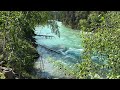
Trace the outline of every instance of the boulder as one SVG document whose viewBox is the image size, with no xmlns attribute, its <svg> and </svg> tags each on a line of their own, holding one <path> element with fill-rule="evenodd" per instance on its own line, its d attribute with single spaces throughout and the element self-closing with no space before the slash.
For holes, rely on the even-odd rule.
<svg viewBox="0 0 120 90">
<path fill-rule="evenodd" d="M 12 69 L 10 68 L 3 67 L 2 69 L 4 70 L 2 71 L 4 74 L 7 80 L 8 79 L 14 79 L 15 75 Z"/>
</svg>

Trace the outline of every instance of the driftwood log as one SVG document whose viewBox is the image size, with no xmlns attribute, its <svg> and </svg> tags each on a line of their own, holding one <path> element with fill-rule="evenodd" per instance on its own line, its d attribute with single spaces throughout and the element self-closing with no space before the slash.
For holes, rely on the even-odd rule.
<svg viewBox="0 0 120 90">
<path fill-rule="evenodd" d="M 53 38 L 55 36 L 45 35 L 37 35 L 35 36 L 45 37 L 46 39 L 49 38 Z"/>
<path fill-rule="evenodd" d="M 50 51 L 54 52 L 58 54 L 61 54 L 61 52 L 59 52 L 47 47 L 39 44 L 39 46 L 40 46 Z"/>
</svg>

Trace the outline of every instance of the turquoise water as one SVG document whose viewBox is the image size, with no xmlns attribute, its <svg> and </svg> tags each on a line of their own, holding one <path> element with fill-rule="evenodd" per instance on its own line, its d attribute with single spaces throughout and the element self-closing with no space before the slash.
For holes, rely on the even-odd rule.
<svg viewBox="0 0 120 90">
<path fill-rule="evenodd" d="M 42 67 L 42 73 L 38 71 L 37 74 L 39 76 L 45 78 L 52 78 L 50 77 L 59 78 L 70 78 L 73 76 L 66 76 L 66 75 L 62 70 L 61 72 L 58 68 L 54 67 L 54 64 L 50 62 L 49 63 L 49 58 L 50 58 L 55 61 L 59 61 L 59 62 L 63 63 L 63 65 L 70 67 L 72 70 L 72 66 L 74 66 L 74 64 L 79 63 L 82 61 L 81 57 L 84 50 L 82 46 L 83 45 L 82 41 L 81 34 L 80 30 L 74 30 L 65 26 L 60 22 L 57 22 L 57 23 L 59 27 L 60 35 L 60 39 L 58 36 L 53 33 L 51 33 L 51 29 L 49 25 L 48 27 L 47 25 L 43 27 L 44 26 L 38 26 L 35 28 L 35 32 L 36 36 L 35 35 L 36 42 L 38 45 L 37 50 L 40 55 L 42 55 L 42 60 L 41 58 L 40 60 L 41 56 L 35 64 L 35 69 L 36 67 L 39 70 L 41 70 Z M 46 38 L 38 36 L 36 35 L 46 35 L 55 36 L 52 38 L 46 39 Z M 98 56 L 91 56 L 92 60 L 97 63 L 98 61 Z M 47 49 L 51 49 L 54 51 L 51 51 Z M 60 52 L 58 53 L 60 54 L 56 53 L 57 52 Z M 43 48 L 46 47 L 48 48 Z"/>
<path fill-rule="evenodd" d="M 52 47 L 57 45 L 58 47 L 58 45 L 66 47 L 77 48 L 82 48 L 81 43 L 80 33 L 79 32 L 66 27 L 60 22 L 58 22 L 59 29 L 61 36 L 60 34 L 60 38 L 56 35 L 53 33 L 51 33 L 51 28 L 50 30 L 49 26 L 41 27 L 36 27 L 35 34 L 39 35 L 40 34 L 47 35 L 51 35 L 56 37 L 52 39 L 46 39 L 45 41 L 45 38 L 41 38 L 38 36 L 36 36 L 37 42 L 37 44 L 46 45 L 49 47 Z"/>
<path fill-rule="evenodd" d="M 60 38 L 56 35 L 53 33 L 51 33 L 51 28 L 48 26 L 47 25 L 43 27 L 44 26 L 39 26 L 35 28 L 35 32 L 36 36 L 35 35 L 36 42 L 38 45 L 37 49 L 39 54 L 42 55 L 44 67 L 44 72 L 46 72 L 49 77 L 50 75 L 58 78 L 63 77 L 67 78 L 64 74 L 63 72 L 58 72 L 60 71 L 56 69 L 53 64 L 48 62 L 48 58 L 52 58 L 53 60 L 57 61 L 57 60 L 71 67 L 73 64 L 81 62 L 81 55 L 83 51 L 82 44 L 82 40 L 80 36 L 80 31 L 78 30 L 72 30 L 72 29 L 65 26 L 60 22 L 57 22 L 57 23 L 59 27 L 60 34 Z M 49 35 L 54 36 L 54 38 L 48 39 L 47 39 L 43 37 L 37 36 L 38 35 Z M 60 53 L 61 54 L 58 54 L 54 52 L 52 52 L 43 47 L 41 47 L 44 46 Z M 40 62 L 41 62 L 39 58 L 35 65 L 36 67 L 40 67 Z M 45 77 L 46 77 L 46 75 L 42 76 Z M 43 45 L 41 46 L 39 45 Z"/>
</svg>

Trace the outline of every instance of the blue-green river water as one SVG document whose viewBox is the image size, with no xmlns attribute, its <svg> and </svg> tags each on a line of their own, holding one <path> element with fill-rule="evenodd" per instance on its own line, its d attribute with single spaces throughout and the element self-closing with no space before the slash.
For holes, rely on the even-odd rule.
<svg viewBox="0 0 120 90">
<path fill-rule="evenodd" d="M 42 59 L 43 58 L 41 62 L 41 59 L 37 59 L 39 60 L 35 63 L 35 67 L 40 69 L 41 65 L 42 62 L 43 65 L 44 70 L 43 68 L 44 75 L 42 75 L 42 77 L 49 78 L 51 76 L 58 78 L 66 77 L 63 72 L 59 72 L 59 70 L 55 68 L 53 64 L 49 62 L 48 63 L 48 58 L 52 58 L 52 59 L 57 61 L 58 60 L 63 63 L 69 65 L 67 66 L 72 66 L 72 65 L 81 61 L 81 57 L 80 57 L 82 53 L 83 49 L 82 47 L 82 43 L 80 35 L 80 31 L 76 30 L 72 30 L 72 29 L 65 26 L 60 22 L 57 22 L 57 23 L 59 27 L 60 34 L 60 38 L 56 35 L 53 33 L 51 33 L 51 28 L 48 26 L 47 25 L 43 27 L 44 26 L 40 26 L 36 27 L 35 32 L 36 35 L 50 35 L 55 37 L 50 39 L 43 38 L 45 37 L 35 36 L 36 42 L 38 45 L 37 49 L 39 54 L 42 55 Z M 61 53 L 59 54 L 58 54 L 54 52 L 50 51 L 47 49 L 39 45 L 42 45 L 46 47 L 56 51 L 59 52 Z M 38 73 L 39 75 L 39 72 Z"/>
<path fill-rule="evenodd" d="M 38 71 L 37 71 L 37 75 L 38 77 L 47 78 L 53 78 L 51 77 L 58 78 L 70 78 L 73 76 L 68 76 L 62 71 L 56 67 L 55 67 L 53 63 L 49 62 L 49 60 L 58 61 L 62 63 L 64 64 L 62 65 L 66 65 L 72 69 L 73 64 L 79 63 L 81 62 L 81 58 L 83 50 L 84 50 L 82 46 L 83 43 L 82 42 L 81 34 L 80 30 L 74 30 L 65 26 L 60 22 L 57 22 L 57 23 L 59 27 L 60 34 L 60 38 L 56 35 L 53 33 L 51 33 L 51 28 L 48 26 L 47 25 L 43 26 L 39 26 L 35 28 L 35 33 L 36 35 L 35 37 L 37 45 L 38 45 L 37 50 L 40 55 L 42 55 L 42 60 L 40 56 L 40 58 L 37 59 L 39 60 L 35 63 L 35 67 Z M 54 36 L 53 38 L 49 38 L 47 39 L 44 37 L 37 36 L 38 35 L 47 35 Z M 60 53 L 59 54 L 55 52 L 53 52 L 56 51 Z M 48 50 L 48 49 L 52 49 L 53 51 Z M 43 47 L 45 47 L 49 48 L 47 49 Z M 41 70 L 42 68 L 42 72 L 40 70 Z"/>
</svg>

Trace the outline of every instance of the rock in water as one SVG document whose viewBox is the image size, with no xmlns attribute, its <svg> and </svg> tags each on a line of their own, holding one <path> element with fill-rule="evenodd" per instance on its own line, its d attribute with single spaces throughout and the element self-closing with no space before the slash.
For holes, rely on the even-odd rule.
<svg viewBox="0 0 120 90">
<path fill-rule="evenodd" d="M 83 50 L 84 49 L 80 49 L 70 48 L 64 53 L 67 55 L 71 55 L 76 57 L 76 59 L 80 58 L 81 54 Z"/>
<path fill-rule="evenodd" d="M 95 62 L 99 62 L 99 60 L 98 56 L 92 56 L 91 59 Z"/>
</svg>

